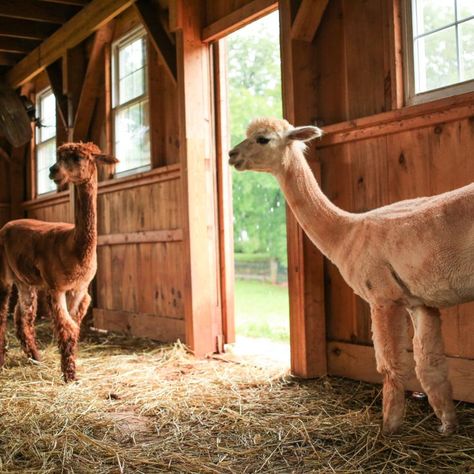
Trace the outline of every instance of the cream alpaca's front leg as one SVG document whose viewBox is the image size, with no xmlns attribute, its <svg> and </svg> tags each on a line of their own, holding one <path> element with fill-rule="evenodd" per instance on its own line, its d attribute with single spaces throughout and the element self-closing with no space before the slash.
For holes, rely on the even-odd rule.
<svg viewBox="0 0 474 474">
<path fill-rule="evenodd" d="M 429 402 L 441 422 L 440 432 L 447 434 L 454 432 L 457 426 L 456 414 L 452 398 L 452 388 L 448 376 L 448 371 L 441 331 L 441 318 L 439 309 L 420 306 L 410 310 L 414 328 L 413 348 L 415 363 L 415 371 L 422 386 L 428 397 Z"/>
<path fill-rule="evenodd" d="M 58 345 L 61 353 L 61 366 L 65 382 L 76 381 L 76 363 L 75 365 L 77 343 L 79 335 L 79 325 L 73 320 L 68 311 L 65 292 L 51 291 L 50 294 L 51 307 L 55 330 L 58 341 Z"/>
<path fill-rule="evenodd" d="M 372 329 L 374 346 L 378 372 L 384 376 L 383 387 L 383 431 L 387 434 L 396 432 L 400 427 L 403 421 L 405 408 L 405 384 L 408 377 L 410 365 L 408 327 L 408 316 L 405 308 L 397 305 L 389 305 L 385 306 L 371 306 Z"/>
</svg>

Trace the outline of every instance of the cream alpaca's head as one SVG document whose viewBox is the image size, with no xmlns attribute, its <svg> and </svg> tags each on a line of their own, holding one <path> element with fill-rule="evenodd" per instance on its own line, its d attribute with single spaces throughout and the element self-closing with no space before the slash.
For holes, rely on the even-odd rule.
<svg viewBox="0 0 474 474">
<path fill-rule="evenodd" d="M 259 118 L 252 121 L 249 125 L 247 131 L 247 139 L 236 145 L 233 149 L 229 151 L 229 164 L 234 166 L 239 171 L 249 170 L 267 172 L 276 174 L 288 164 L 286 161 L 291 160 L 290 147 L 296 147 L 303 151 L 306 147 L 305 142 L 322 136 L 323 131 L 317 127 L 313 126 L 306 126 L 294 127 L 285 120 L 273 118 Z"/>
<path fill-rule="evenodd" d="M 112 164 L 119 162 L 115 157 L 109 155 L 103 154 L 99 148 L 94 144 L 90 142 L 86 143 L 79 142 L 77 143 L 66 143 L 57 148 L 57 161 L 50 169 L 49 177 L 58 185 L 63 185 L 69 182 L 78 184 L 87 182 L 95 175 L 97 163 Z"/>
</svg>

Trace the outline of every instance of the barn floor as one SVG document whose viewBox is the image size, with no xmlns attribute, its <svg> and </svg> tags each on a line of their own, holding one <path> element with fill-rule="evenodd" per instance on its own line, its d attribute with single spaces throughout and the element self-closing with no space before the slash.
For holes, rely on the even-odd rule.
<svg viewBox="0 0 474 474">
<path fill-rule="evenodd" d="M 474 405 L 458 405 L 462 426 L 457 435 L 445 438 L 436 432 L 437 424 L 426 402 L 410 399 L 408 405 L 408 421 L 401 435 L 387 438 L 380 433 L 380 387 L 334 378 L 327 378 L 311 381 L 297 381 L 273 368 L 262 368 L 215 359 L 195 360 L 179 345 L 163 346 L 145 341 L 91 333 L 86 335 L 80 346 L 79 370 L 80 382 L 66 386 L 60 381 L 57 352 L 45 325 L 41 324 L 39 330 L 44 356 L 41 364 L 29 363 L 20 352 L 15 339 L 10 335 L 10 346 L 6 366 L 0 373 L 0 472 L 148 473 L 167 472 L 239 473 L 368 472 L 474 472 Z"/>
</svg>

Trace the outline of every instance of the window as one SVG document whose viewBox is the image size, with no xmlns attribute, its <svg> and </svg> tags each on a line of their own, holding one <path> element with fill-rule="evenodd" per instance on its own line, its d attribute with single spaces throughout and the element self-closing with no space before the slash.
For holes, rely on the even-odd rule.
<svg viewBox="0 0 474 474">
<path fill-rule="evenodd" d="M 474 22 L 474 0 L 412 0 L 407 2 L 407 7 L 405 12 L 407 37 L 407 83 L 408 101 L 413 103 L 474 90 Z"/>
<path fill-rule="evenodd" d="M 113 48 L 113 99 L 114 133 L 114 153 L 120 161 L 116 167 L 116 172 L 120 173 L 132 170 L 141 171 L 150 168 L 149 112 L 147 90 L 147 61 L 146 38 L 144 30 L 134 32 L 116 43 Z"/>
<path fill-rule="evenodd" d="M 49 179 L 49 169 L 56 161 L 56 104 L 55 97 L 51 90 L 46 90 L 38 95 L 37 104 L 37 108 L 40 122 L 37 128 L 36 139 L 36 169 L 37 191 L 37 195 L 48 193 L 56 190 L 56 186 L 54 182 Z"/>
</svg>

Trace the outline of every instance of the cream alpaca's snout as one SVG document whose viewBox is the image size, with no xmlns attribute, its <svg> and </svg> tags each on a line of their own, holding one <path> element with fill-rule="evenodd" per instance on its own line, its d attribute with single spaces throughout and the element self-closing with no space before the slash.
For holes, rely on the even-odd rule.
<svg viewBox="0 0 474 474">
<path fill-rule="evenodd" d="M 243 169 L 244 162 L 244 158 L 240 157 L 240 151 L 235 148 L 234 148 L 228 152 L 229 157 L 229 164 L 239 170 Z"/>
</svg>

